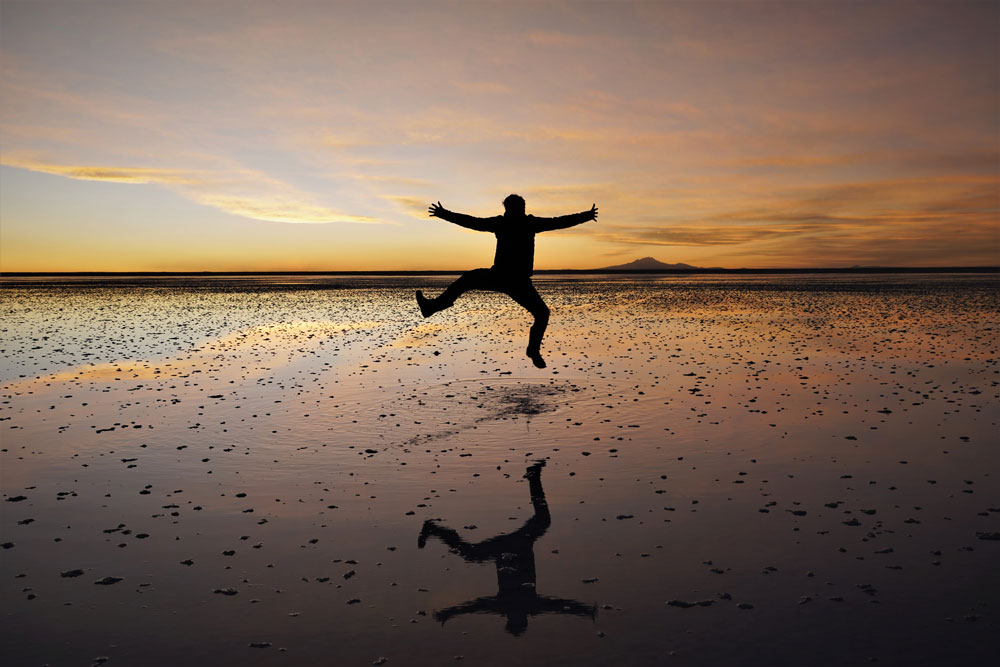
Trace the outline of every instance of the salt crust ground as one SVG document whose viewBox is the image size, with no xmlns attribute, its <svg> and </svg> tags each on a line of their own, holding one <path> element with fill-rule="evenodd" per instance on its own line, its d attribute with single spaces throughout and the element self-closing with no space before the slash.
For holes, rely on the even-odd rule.
<svg viewBox="0 0 1000 667">
<path fill-rule="evenodd" d="M 541 279 L 537 284 L 554 312 L 544 349 L 550 368 L 538 372 L 523 356 L 528 317 L 498 295 L 481 293 L 426 321 L 417 315 L 412 289 L 440 290 L 440 279 L 302 279 L 13 286 L 1 290 L 4 311 L 0 401 L 4 618 L 0 638 L 8 664 L 373 664 L 463 664 L 701 665 L 987 664 L 997 632 L 998 550 L 997 355 L 1000 321 L 995 276 L 911 276 Z M 416 548 L 423 521 L 436 518 L 472 542 L 515 530 L 531 515 L 524 469 L 540 458 L 552 523 L 534 545 L 538 593 L 593 604 L 595 619 L 556 613 L 532 617 L 520 637 L 505 632 L 503 617 L 468 615 L 437 624 L 433 612 L 498 590 L 495 568 L 465 563 L 438 541 Z"/>
</svg>

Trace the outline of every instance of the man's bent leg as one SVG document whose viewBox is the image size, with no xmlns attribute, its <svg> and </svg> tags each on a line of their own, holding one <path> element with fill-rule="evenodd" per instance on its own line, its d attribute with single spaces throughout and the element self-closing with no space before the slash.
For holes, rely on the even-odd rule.
<svg viewBox="0 0 1000 667">
<path fill-rule="evenodd" d="M 463 274 L 457 279 L 438 297 L 431 299 L 424 297 L 422 291 L 417 291 L 417 301 L 423 316 L 427 317 L 454 304 L 458 297 L 471 289 L 491 289 L 492 282 L 490 269 L 481 268 L 469 271 Z"/>
<path fill-rule="evenodd" d="M 529 279 L 505 291 L 510 296 L 520 305 L 529 311 L 534 317 L 534 322 L 529 333 L 529 340 L 526 353 L 537 368 L 545 368 L 546 365 L 540 354 L 540 346 L 548 323 L 550 311 Z"/>
</svg>

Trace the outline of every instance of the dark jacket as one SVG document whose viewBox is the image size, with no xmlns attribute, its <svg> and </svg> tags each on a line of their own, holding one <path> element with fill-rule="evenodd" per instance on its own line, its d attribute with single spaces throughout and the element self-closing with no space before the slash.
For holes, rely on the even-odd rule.
<svg viewBox="0 0 1000 667">
<path fill-rule="evenodd" d="M 532 276 L 533 271 L 534 237 L 537 233 L 570 227 L 593 219 L 592 211 L 588 211 L 550 218 L 531 215 L 507 214 L 486 218 L 480 218 L 450 211 L 442 208 L 436 216 L 445 220 L 473 230 L 493 233 L 497 239 L 493 270 L 514 277 Z"/>
</svg>

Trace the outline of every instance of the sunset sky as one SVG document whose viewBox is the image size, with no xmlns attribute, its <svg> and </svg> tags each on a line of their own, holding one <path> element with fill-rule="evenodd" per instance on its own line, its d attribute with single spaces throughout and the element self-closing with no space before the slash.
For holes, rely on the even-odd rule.
<svg viewBox="0 0 1000 667">
<path fill-rule="evenodd" d="M 496 215 L 506 194 L 522 193 L 531 212 L 547 216 L 600 207 L 599 221 L 537 238 L 536 268 L 592 268 L 651 255 L 665 262 L 728 267 L 1000 265 L 1000 2 L 501 2 L 65 2 L 1 0 L 0 13 L 0 271 L 468 269 L 491 263 L 494 238 L 426 217 L 429 202 L 475 215 Z"/>
</svg>

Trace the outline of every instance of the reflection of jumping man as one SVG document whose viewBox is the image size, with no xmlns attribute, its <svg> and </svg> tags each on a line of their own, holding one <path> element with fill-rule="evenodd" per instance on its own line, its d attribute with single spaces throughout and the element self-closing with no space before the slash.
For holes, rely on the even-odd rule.
<svg viewBox="0 0 1000 667">
<path fill-rule="evenodd" d="M 429 207 L 430 216 L 437 217 L 467 228 L 496 234 L 497 242 L 494 263 L 490 269 L 480 268 L 465 273 L 435 299 L 425 298 L 420 290 L 415 294 L 422 314 L 425 318 L 453 305 L 456 299 L 470 289 L 498 291 L 508 295 L 534 316 L 534 323 L 530 330 L 527 355 L 538 369 L 546 365 L 540 353 L 541 341 L 548 322 L 549 310 L 532 283 L 534 247 L 534 237 L 537 233 L 570 227 L 598 218 L 596 204 L 588 211 L 552 218 L 537 217 L 525 214 L 525 199 L 513 193 L 504 200 L 505 211 L 502 216 L 479 218 L 450 211 L 442 207 L 439 201 Z"/>
<path fill-rule="evenodd" d="M 507 617 L 507 632 L 520 636 L 526 629 L 529 616 L 545 613 L 563 613 L 594 618 L 597 607 L 570 600 L 538 595 L 536 591 L 536 573 L 533 549 L 535 541 L 546 532 L 551 520 L 541 483 L 541 470 L 545 463 L 540 461 L 527 468 L 525 476 L 528 480 L 534 514 L 520 529 L 512 533 L 500 535 L 475 544 L 470 543 L 460 538 L 457 532 L 429 520 L 425 522 L 418 539 L 418 548 L 424 548 L 428 537 L 436 537 L 468 562 L 480 563 L 493 560 L 497 569 L 498 591 L 494 596 L 482 597 L 435 612 L 434 617 L 443 623 L 454 616 L 470 613 L 492 613 Z"/>
</svg>

